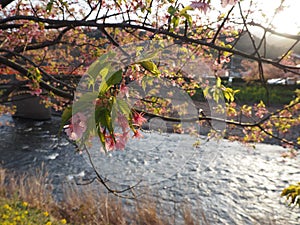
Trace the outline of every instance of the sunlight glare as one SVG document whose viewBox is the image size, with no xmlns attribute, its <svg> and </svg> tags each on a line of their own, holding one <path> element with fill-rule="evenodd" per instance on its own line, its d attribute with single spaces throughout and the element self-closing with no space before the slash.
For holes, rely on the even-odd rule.
<svg viewBox="0 0 300 225">
<path fill-rule="evenodd" d="M 284 4 L 284 9 L 281 11 L 277 13 L 277 14 L 271 22 L 273 29 L 278 32 L 288 34 L 293 34 L 295 35 L 300 33 L 300 22 L 299 15 L 300 5 L 300 1 L 286 0 L 285 0 L 283 6 Z M 278 1 L 271 1 L 262 1 L 262 10 L 265 14 L 268 19 L 270 21 L 274 14 L 274 10 L 280 5 L 280 1 L 276 0 Z"/>
</svg>

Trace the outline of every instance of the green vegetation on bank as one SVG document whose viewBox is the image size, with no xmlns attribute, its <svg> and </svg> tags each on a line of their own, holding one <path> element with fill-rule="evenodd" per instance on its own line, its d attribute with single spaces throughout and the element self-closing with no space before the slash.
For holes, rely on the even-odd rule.
<svg viewBox="0 0 300 225">
<path fill-rule="evenodd" d="M 229 87 L 235 90 L 239 90 L 239 92 L 235 94 L 235 102 L 243 104 L 250 104 L 259 103 L 261 100 L 266 103 L 270 102 L 270 105 L 283 105 L 288 103 L 295 98 L 295 90 L 300 89 L 300 85 L 268 85 L 268 94 L 266 88 L 262 85 L 258 83 L 247 83 L 245 82 L 229 84 L 226 82 L 224 82 L 224 85 Z M 203 89 L 198 89 L 192 99 L 198 101 L 205 101 L 203 94 Z"/>
<path fill-rule="evenodd" d="M 5 225 L 58 225 L 62 225 L 67 223 L 66 219 L 57 220 L 50 215 L 47 211 L 43 211 L 35 207 L 31 207 L 29 203 L 25 201 L 21 201 L 16 198 L 11 199 L 2 197 L 0 199 L 0 224 Z"/>
<path fill-rule="evenodd" d="M 268 101 L 271 105 L 276 104 L 274 105 L 279 105 L 288 104 L 291 100 L 295 98 L 295 92 L 297 88 L 295 85 L 270 85 L 267 87 L 269 92 L 269 100 L 266 88 L 260 85 L 246 85 L 242 86 L 232 86 L 233 89 L 237 89 L 241 91 L 236 94 L 236 100 L 237 102 L 248 103 L 256 103 L 260 102 L 260 100 L 267 103 Z"/>
</svg>

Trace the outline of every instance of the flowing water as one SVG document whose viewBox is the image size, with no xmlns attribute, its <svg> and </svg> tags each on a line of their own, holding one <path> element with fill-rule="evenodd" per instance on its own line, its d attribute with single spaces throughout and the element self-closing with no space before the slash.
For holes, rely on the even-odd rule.
<svg viewBox="0 0 300 225">
<path fill-rule="evenodd" d="M 275 145 L 256 144 L 255 148 L 235 142 L 229 142 L 225 140 L 215 141 L 204 139 L 196 140 L 188 135 L 170 134 L 161 134 L 157 132 L 144 133 L 144 139 L 131 141 L 124 151 L 119 151 L 104 155 L 97 146 L 89 149 L 91 155 L 98 158 L 94 161 L 95 166 L 110 183 L 116 187 L 125 187 L 141 182 L 136 191 L 141 192 L 145 190 L 157 197 L 162 207 L 167 208 L 172 213 L 182 206 L 182 203 L 190 205 L 192 211 L 197 217 L 197 212 L 204 212 L 210 224 L 267 224 L 271 221 L 275 224 L 300 224 L 300 212 L 298 208 L 289 208 L 285 203 L 285 199 L 280 197 L 281 190 L 289 184 L 300 181 L 300 158 L 284 159 L 279 155 L 287 149 Z M 55 187 L 54 192 L 59 197 L 61 185 L 71 183 L 77 178 L 87 179 L 94 176 L 92 169 L 85 154 L 81 155 L 77 154 L 74 146 L 63 135 L 59 137 L 57 133 L 60 119 L 56 116 L 50 121 L 35 121 L 13 120 L 9 117 L 2 117 L 0 121 L 9 120 L 14 126 L 0 126 L 0 138 L 1 148 L 0 161 L 2 167 L 19 172 L 26 171 L 33 171 L 43 164 L 45 170 L 49 171 L 49 178 Z M 200 141 L 200 146 L 193 148 L 194 141 Z M 180 224 L 180 215 L 174 222 Z"/>
</svg>

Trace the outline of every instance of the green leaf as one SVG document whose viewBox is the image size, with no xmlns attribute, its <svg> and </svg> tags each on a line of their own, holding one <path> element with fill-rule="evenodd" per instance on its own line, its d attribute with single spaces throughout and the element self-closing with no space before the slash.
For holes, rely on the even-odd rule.
<svg viewBox="0 0 300 225">
<path fill-rule="evenodd" d="M 103 80 L 102 81 L 100 85 L 99 90 L 100 94 L 104 94 L 112 85 L 118 84 L 120 83 L 122 79 L 122 76 L 123 72 L 121 68 L 120 70 L 119 70 L 112 74 L 107 74 Z"/>
<path fill-rule="evenodd" d="M 220 90 L 219 89 L 215 89 L 215 91 L 213 93 L 213 99 L 218 103 L 219 102 L 220 94 Z"/>
<path fill-rule="evenodd" d="M 238 90 L 233 90 L 232 88 L 228 88 L 227 86 L 223 92 L 225 99 L 229 102 L 233 102 L 234 100 L 234 95 L 240 91 Z"/>
<path fill-rule="evenodd" d="M 109 68 L 108 67 L 104 67 L 104 68 L 100 70 L 99 74 L 103 77 L 107 76 L 108 72 L 109 72 Z"/>
<path fill-rule="evenodd" d="M 141 85 L 144 92 L 146 91 L 147 84 L 144 78 L 143 80 L 142 78 Z"/>
<path fill-rule="evenodd" d="M 116 56 L 116 52 L 112 51 L 111 51 L 107 53 L 102 55 L 98 58 L 98 61 L 103 62 L 101 61 L 106 62 L 107 60 L 108 59 L 112 59 Z"/>
<path fill-rule="evenodd" d="M 194 10 L 194 8 L 190 6 L 187 6 L 183 8 L 179 13 L 181 15 L 186 14 L 187 10 Z"/>
<path fill-rule="evenodd" d="M 102 116 L 106 113 L 104 112 L 108 110 L 104 107 L 97 107 L 95 110 L 95 120 L 96 124 L 99 124 L 100 122 L 102 125 L 106 125 L 102 123 L 101 122 L 101 120 Z"/>
<path fill-rule="evenodd" d="M 92 64 L 89 68 L 87 72 L 87 74 L 95 79 L 97 76 L 101 75 L 105 72 L 106 68 L 103 72 L 102 70 L 102 74 L 99 72 L 106 67 L 109 71 L 111 67 L 112 60 L 116 55 L 116 53 L 114 52 L 109 52 L 107 53 L 102 55 L 93 63 Z"/>
<path fill-rule="evenodd" d="M 152 86 L 153 86 L 154 79 L 157 79 L 149 76 L 144 76 L 141 81 L 141 84 L 143 91 L 146 91 L 147 87 L 150 88 Z"/>
<path fill-rule="evenodd" d="M 87 72 L 87 73 L 90 77 L 94 78 L 94 81 L 100 74 L 101 76 L 105 75 L 105 71 L 110 70 L 111 64 L 110 62 L 103 62 L 98 59 L 98 60 L 93 63 L 89 68 Z"/>
<path fill-rule="evenodd" d="M 289 201 L 290 198 L 290 205 L 293 204 L 298 205 L 300 208 L 300 200 L 299 202 L 300 194 L 300 183 L 296 184 L 298 185 L 291 185 L 283 190 L 281 194 L 281 196 L 285 196 Z"/>
<path fill-rule="evenodd" d="M 139 64 L 148 71 L 155 75 L 161 74 L 160 73 L 160 72 L 155 64 L 151 61 L 143 61 L 139 62 Z"/>
<path fill-rule="evenodd" d="M 113 136 L 114 132 L 113 125 L 112 127 L 112 122 L 110 114 L 110 110 L 106 109 L 108 108 L 101 107 L 97 107 L 95 111 L 95 119 L 96 123 L 100 123 L 103 127 L 107 128 L 110 134 Z"/>
<path fill-rule="evenodd" d="M 63 128 L 68 122 L 71 119 L 72 115 L 72 107 L 70 106 L 66 108 L 65 109 L 62 114 L 60 126 L 59 131 L 59 134 Z"/>
<path fill-rule="evenodd" d="M 52 10 L 54 0 L 52 0 L 49 2 L 48 3 L 46 7 L 46 10 L 49 14 Z"/>
<path fill-rule="evenodd" d="M 300 89 L 296 89 L 295 92 L 296 96 L 300 97 Z"/>
<path fill-rule="evenodd" d="M 192 26 L 192 17 L 189 15 L 187 14 L 183 16 L 187 19 L 187 21 L 190 27 Z"/>
<path fill-rule="evenodd" d="M 93 108 L 94 106 L 93 101 L 98 97 L 98 93 L 96 92 L 89 92 L 84 94 L 83 94 L 77 101 L 73 103 L 73 107 L 72 110 L 73 114 L 77 113 L 78 112 L 82 112 L 87 111 Z"/>
<path fill-rule="evenodd" d="M 97 133 L 99 137 L 100 141 L 101 142 L 103 147 L 105 151 L 106 154 L 107 152 L 107 150 L 105 144 L 105 136 L 101 131 L 101 126 L 97 126 Z"/>
<path fill-rule="evenodd" d="M 203 91 L 204 98 L 205 97 L 207 97 L 209 93 L 209 86 L 207 86 Z"/>
<path fill-rule="evenodd" d="M 149 61 L 155 59 L 153 58 L 157 58 L 158 53 L 160 53 L 161 49 L 158 49 L 155 51 L 145 55 L 141 55 L 140 57 L 141 59 L 136 63 L 139 63 L 143 61 Z"/>
<path fill-rule="evenodd" d="M 195 10 L 190 6 L 186 6 L 188 7 L 183 8 L 179 13 L 180 16 L 184 16 L 186 19 L 190 27 L 192 26 L 192 19 L 191 14 L 190 16 L 187 12 L 187 10 Z"/>
<path fill-rule="evenodd" d="M 125 116 L 128 121 L 131 117 L 131 111 L 130 107 L 127 102 L 121 99 L 117 99 L 116 103 L 118 106 L 118 107 L 123 115 L 125 115 Z"/>
<path fill-rule="evenodd" d="M 221 78 L 219 77 L 217 77 L 216 82 L 216 87 L 219 88 L 221 87 Z"/>
<path fill-rule="evenodd" d="M 229 92 L 224 91 L 224 96 L 227 101 L 230 101 L 231 100 L 231 96 Z"/>
<path fill-rule="evenodd" d="M 257 104 L 257 107 L 265 107 L 265 105 L 263 101 L 261 100 L 260 99 L 260 103 Z"/>
<path fill-rule="evenodd" d="M 174 30 L 179 24 L 179 20 L 180 21 L 179 17 L 175 16 L 174 16 L 171 21 L 173 25 Z"/>
<path fill-rule="evenodd" d="M 174 15 L 176 13 L 177 9 L 175 7 L 171 6 L 168 8 L 168 13 L 172 15 Z"/>
</svg>

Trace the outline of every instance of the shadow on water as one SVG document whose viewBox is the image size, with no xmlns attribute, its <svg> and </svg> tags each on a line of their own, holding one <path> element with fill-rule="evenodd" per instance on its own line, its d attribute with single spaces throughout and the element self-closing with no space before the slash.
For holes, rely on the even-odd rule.
<svg viewBox="0 0 300 225">
<path fill-rule="evenodd" d="M 3 116 L 0 120 L 3 124 L 9 122 L 9 126 L 4 125 L 0 127 L 0 165 L 4 169 L 18 173 L 22 173 L 33 174 L 38 171 L 47 172 L 49 175 L 49 179 L 54 186 L 55 194 L 61 195 L 59 190 L 63 184 L 70 183 L 74 178 L 86 176 L 86 177 L 92 173 L 90 168 L 81 156 L 77 153 L 73 144 L 69 142 L 62 133 L 61 137 L 58 133 L 60 122 L 60 117 L 54 117 L 50 120 L 38 121 L 28 119 L 14 118 L 7 116 Z"/>
</svg>

